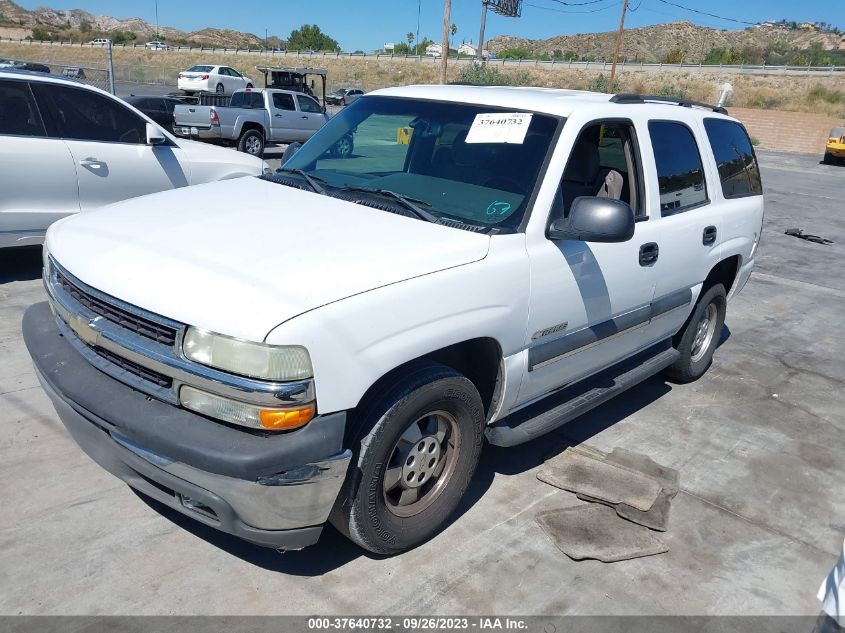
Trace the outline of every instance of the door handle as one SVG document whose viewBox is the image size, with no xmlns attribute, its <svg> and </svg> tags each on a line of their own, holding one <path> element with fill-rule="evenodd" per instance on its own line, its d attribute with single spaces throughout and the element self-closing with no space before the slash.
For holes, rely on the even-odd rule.
<svg viewBox="0 0 845 633">
<path fill-rule="evenodd" d="M 98 169 L 104 166 L 106 164 L 103 162 L 93 158 L 86 158 L 79 161 L 79 165 L 86 167 L 90 167 L 94 169 Z"/>
<path fill-rule="evenodd" d="M 306 119 L 309 117 L 306 115 L 302 115 L 301 119 L 302 117 L 302 119 Z"/>
<path fill-rule="evenodd" d="M 717 228 L 714 226 L 708 226 L 703 230 L 702 243 L 704 245 L 711 245 L 715 243 L 717 236 Z"/>
<path fill-rule="evenodd" d="M 282 115 L 277 113 L 278 114 L 274 114 L 274 118 L 282 118 Z"/>
<path fill-rule="evenodd" d="M 658 243 L 650 242 L 642 245 L 639 250 L 639 262 L 641 266 L 647 266 L 657 261 L 659 253 L 659 248 L 657 244 Z"/>
</svg>

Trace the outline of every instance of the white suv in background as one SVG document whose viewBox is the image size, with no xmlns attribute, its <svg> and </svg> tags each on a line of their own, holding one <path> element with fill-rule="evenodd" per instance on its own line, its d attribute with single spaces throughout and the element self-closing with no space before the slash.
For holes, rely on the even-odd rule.
<svg viewBox="0 0 845 633">
<path fill-rule="evenodd" d="M 136 109 L 106 92 L 68 80 L 20 71 L 0 71 L 0 196 L 0 248 L 41 243 L 49 224 L 62 217 L 137 196 L 194 184 L 262 173 L 268 165 L 256 157 L 186 140 L 178 140 Z"/>
<path fill-rule="evenodd" d="M 196 65 L 178 74 L 177 85 L 178 89 L 190 95 L 196 92 L 214 92 L 220 94 L 232 94 L 237 90 L 254 87 L 253 81 L 248 77 L 229 67 L 212 65 Z"/>
</svg>

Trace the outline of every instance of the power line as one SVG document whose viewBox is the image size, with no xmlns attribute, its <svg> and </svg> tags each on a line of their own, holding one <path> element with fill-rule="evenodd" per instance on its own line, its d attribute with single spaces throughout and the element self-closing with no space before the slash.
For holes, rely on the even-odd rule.
<svg viewBox="0 0 845 633">
<path fill-rule="evenodd" d="M 563 5 L 572 6 L 582 6 L 586 5 L 595 4 L 606 1 L 608 0 L 590 0 L 583 2 L 570 2 L 566 0 L 551 0 Z"/>
<path fill-rule="evenodd" d="M 550 7 L 524 2 L 523 5 L 531 7 L 564 14 L 586 14 L 599 12 L 619 6 L 621 4 L 621 0 L 600 8 L 589 10 L 577 10 L 567 11 L 567 10 Z"/>
<path fill-rule="evenodd" d="M 657 0 L 658 2 L 686 10 L 691 12 L 715 18 L 736 23 L 750 25 L 754 26 L 757 23 L 721 16 L 685 6 L 666 0 Z"/>
</svg>

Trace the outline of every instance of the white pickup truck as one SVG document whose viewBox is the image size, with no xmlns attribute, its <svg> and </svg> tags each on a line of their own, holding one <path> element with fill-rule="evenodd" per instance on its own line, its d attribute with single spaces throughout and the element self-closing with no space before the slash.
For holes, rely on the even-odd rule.
<svg viewBox="0 0 845 633">
<path fill-rule="evenodd" d="M 757 161 L 744 127 L 719 108 L 661 98 L 538 89 L 419 86 L 382 90 L 364 96 L 337 115 L 271 176 L 204 185 L 150 196 L 58 222 L 47 233 L 44 276 L 49 301 L 28 308 L 22 329 L 38 375 L 63 422 L 86 453 L 130 486 L 203 523 L 264 546 L 293 550 L 316 542 L 326 519 L 363 548 L 390 555 L 417 546 L 444 528 L 467 488 L 485 442 L 508 447 L 541 436 L 661 370 L 676 381 L 693 381 L 705 372 L 720 341 L 727 302 L 748 280 L 761 234 L 764 203 Z M 328 148 L 356 128 L 356 154 L 343 160 L 330 157 Z"/>
<path fill-rule="evenodd" d="M 241 151 L 261 157 L 267 142 L 288 143 L 306 141 L 330 119 L 323 108 L 312 96 L 299 92 L 270 88 L 262 90 L 245 89 L 234 93 L 228 106 L 178 105 L 174 109 L 174 131 L 180 136 L 235 145 Z"/>
</svg>

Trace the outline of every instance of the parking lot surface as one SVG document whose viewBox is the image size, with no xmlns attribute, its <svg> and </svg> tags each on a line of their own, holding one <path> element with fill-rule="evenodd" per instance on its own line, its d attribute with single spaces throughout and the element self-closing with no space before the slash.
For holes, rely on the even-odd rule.
<svg viewBox="0 0 845 633">
<path fill-rule="evenodd" d="M 815 593 L 839 553 L 845 531 L 845 415 L 842 404 L 845 375 L 845 345 L 841 336 L 845 298 L 845 229 L 841 193 L 845 168 L 818 164 L 818 157 L 761 152 L 767 213 L 756 273 L 729 306 L 722 344 L 708 373 L 697 383 L 677 386 L 655 377 L 545 438 L 510 450 L 486 446 L 477 475 L 453 523 L 434 540 L 401 556 L 386 559 L 367 555 L 327 527 L 316 547 L 284 554 L 250 545 L 205 527 L 140 496 L 92 462 L 72 442 L 37 383 L 21 337 L 20 322 L 25 307 L 42 299 L 39 249 L 0 252 L 0 520 L 0 613 L 5 614 L 589 614 L 818 614 Z M 570 560 L 553 546 L 533 519 L 537 512 L 582 502 L 535 479 L 539 463 L 569 446 L 581 444 L 604 451 L 624 446 L 680 471 L 682 492 L 673 500 L 666 554 L 611 564 Z M 795 226 L 833 240 L 833 245 L 814 244 L 782 234 Z"/>
</svg>

